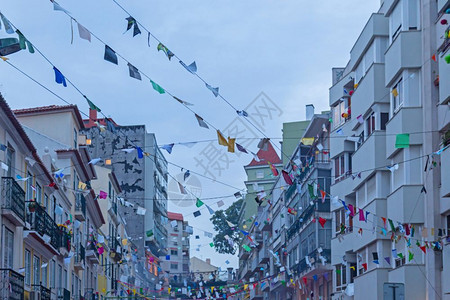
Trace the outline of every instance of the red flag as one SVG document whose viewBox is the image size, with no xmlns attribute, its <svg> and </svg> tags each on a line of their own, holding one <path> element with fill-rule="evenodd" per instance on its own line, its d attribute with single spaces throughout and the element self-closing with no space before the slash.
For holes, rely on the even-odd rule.
<svg viewBox="0 0 450 300">
<path fill-rule="evenodd" d="M 365 271 L 366 270 L 367 272 L 367 263 L 363 263 L 362 265 Z"/>
<path fill-rule="evenodd" d="M 279 174 L 277 169 L 275 169 L 277 168 L 273 166 L 273 163 L 272 165 L 269 161 L 268 163 L 273 174 L 273 176 L 277 177 Z"/>
<path fill-rule="evenodd" d="M 385 217 L 381 217 L 382 221 L 383 219 L 384 228 L 386 228 L 386 218 Z"/>
<path fill-rule="evenodd" d="M 308 278 L 304 277 L 302 278 L 304 283 L 305 283 L 306 286 L 307 282 L 307 279 Z"/>
<path fill-rule="evenodd" d="M 436 62 L 437 61 L 436 56 L 434 53 L 431 58 L 432 60 Z"/>
<path fill-rule="evenodd" d="M 426 246 L 420 246 L 420 248 L 426 255 Z"/>
<path fill-rule="evenodd" d="M 320 191 L 321 193 L 322 199 L 322 203 L 326 202 L 325 201 L 326 196 L 326 192 L 322 190 Z"/>
<path fill-rule="evenodd" d="M 322 227 L 323 229 L 324 227 L 324 226 L 327 221 L 327 220 L 321 217 L 319 217 L 319 222 Z"/>
<path fill-rule="evenodd" d="M 288 185 L 292 185 L 293 183 L 293 182 L 288 173 L 289 172 L 287 172 L 284 170 L 282 170 L 282 174 L 285 181 Z"/>
<path fill-rule="evenodd" d="M 352 204 L 348 204 L 348 205 L 350 212 L 350 217 L 353 217 L 354 215 L 354 208 Z"/>
<path fill-rule="evenodd" d="M 54 182 L 52 182 L 47 186 L 52 187 L 56 186 L 56 183 Z"/>
</svg>

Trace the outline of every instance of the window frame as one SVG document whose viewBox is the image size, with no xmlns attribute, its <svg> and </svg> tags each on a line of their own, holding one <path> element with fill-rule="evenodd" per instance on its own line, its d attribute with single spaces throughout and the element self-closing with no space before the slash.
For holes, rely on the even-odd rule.
<svg viewBox="0 0 450 300">
<path fill-rule="evenodd" d="M 392 99 L 393 115 L 394 115 L 404 106 L 403 91 L 404 88 L 403 83 L 402 77 L 397 80 L 395 85 L 392 87 L 391 91 Z M 398 94 L 396 97 L 392 94 L 392 92 L 395 88 L 396 89 Z"/>
</svg>

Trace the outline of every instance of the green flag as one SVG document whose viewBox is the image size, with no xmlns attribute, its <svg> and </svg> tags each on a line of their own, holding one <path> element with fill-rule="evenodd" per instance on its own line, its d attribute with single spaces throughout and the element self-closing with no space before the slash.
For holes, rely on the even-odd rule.
<svg viewBox="0 0 450 300">
<path fill-rule="evenodd" d="M 409 148 L 410 138 L 409 134 L 397 134 L 396 136 L 396 140 L 395 147 L 398 148 Z"/>
<path fill-rule="evenodd" d="M 154 90 L 161 94 L 164 94 L 165 92 L 165 91 L 161 86 L 154 82 L 155 81 L 150 80 Z"/>
<path fill-rule="evenodd" d="M 196 207 L 198 207 L 198 208 L 202 206 L 204 204 L 198 197 L 197 199 L 196 203 Z"/>
<path fill-rule="evenodd" d="M 392 220 L 390 219 L 388 219 L 391 229 L 391 231 L 395 232 L 395 227 Z"/>
<path fill-rule="evenodd" d="M 404 255 L 401 253 L 399 253 L 396 255 L 402 259 L 404 258 Z"/>
<path fill-rule="evenodd" d="M 449 63 L 450 65 L 450 53 L 448 56 L 447 54 L 444 58 L 444 59 L 448 65 Z"/>
<path fill-rule="evenodd" d="M 314 186 L 310 184 L 308 184 L 308 188 L 309 194 L 311 199 L 315 199 L 316 197 L 314 191 Z"/>
<path fill-rule="evenodd" d="M 85 96 L 83 97 L 86 99 L 91 110 L 95 110 L 99 112 L 101 112 L 101 109 L 98 107 Z"/>
<path fill-rule="evenodd" d="M 214 243 L 212 242 L 208 245 L 210 245 L 210 247 L 214 247 Z"/>
<path fill-rule="evenodd" d="M 251 248 L 247 245 L 244 244 L 243 247 L 247 252 L 250 252 L 251 250 Z"/>
<path fill-rule="evenodd" d="M 153 236 L 153 231 L 152 230 L 148 230 L 147 232 L 146 230 L 146 236 L 149 237 Z"/>
<path fill-rule="evenodd" d="M 409 261 L 413 260 L 414 258 L 414 254 L 412 252 L 408 251 L 409 253 Z"/>
</svg>

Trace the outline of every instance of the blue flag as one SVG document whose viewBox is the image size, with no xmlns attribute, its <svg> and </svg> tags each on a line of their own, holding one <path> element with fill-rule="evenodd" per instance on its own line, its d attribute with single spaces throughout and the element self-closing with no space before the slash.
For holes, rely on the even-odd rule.
<svg viewBox="0 0 450 300">
<path fill-rule="evenodd" d="M 55 79 L 56 83 L 61 84 L 65 87 L 67 87 L 66 81 L 64 75 L 55 67 L 53 67 L 53 69 L 55 73 Z"/>
</svg>

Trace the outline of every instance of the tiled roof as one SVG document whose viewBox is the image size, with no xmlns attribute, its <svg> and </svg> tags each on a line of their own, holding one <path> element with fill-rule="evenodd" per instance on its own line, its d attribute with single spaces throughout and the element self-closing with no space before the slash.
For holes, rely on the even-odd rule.
<svg viewBox="0 0 450 300">
<path fill-rule="evenodd" d="M 53 178 L 49 171 L 45 167 L 41 159 L 37 153 L 36 149 L 21 125 L 10 108 L 6 101 L 0 93 L 0 107 L 5 113 L 13 125 L 16 129 L 31 153 L 32 153 L 33 157 L 42 168 L 48 180 L 52 183 L 53 182 Z M 55 184 L 54 189 L 59 189 Z"/>
<path fill-rule="evenodd" d="M 168 219 L 170 220 L 174 220 L 183 221 L 183 215 L 179 213 L 167 212 Z"/>
<path fill-rule="evenodd" d="M 84 123 L 79 111 L 76 105 L 48 105 L 50 106 L 45 106 L 30 108 L 21 109 L 17 109 L 13 111 L 15 115 L 23 115 L 39 113 L 51 112 L 56 111 L 73 110 L 75 117 L 79 123 L 81 127 L 84 127 Z"/>
<path fill-rule="evenodd" d="M 260 149 L 257 153 L 257 155 L 261 161 L 259 162 L 258 162 L 254 159 L 252 159 L 252 160 L 248 166 L 258 166 L 267 165 L 269 161 L 273 164 L 281 164 L 282 162 L 280 158 L 277 153 L 273 147 L 271 142 L 269 140 L 268 146 L 268 150 L 264 151 Z"/>
</svg>

